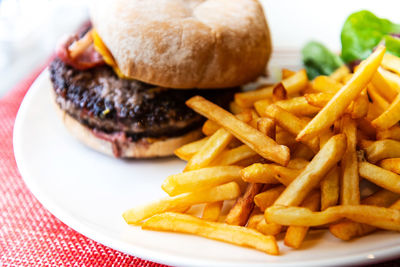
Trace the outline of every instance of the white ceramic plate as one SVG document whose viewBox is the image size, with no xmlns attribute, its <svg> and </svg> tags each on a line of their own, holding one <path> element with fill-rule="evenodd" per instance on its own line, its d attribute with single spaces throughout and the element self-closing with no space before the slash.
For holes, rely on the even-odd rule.
<svg viewBox="0 0 400 267">
<path fill-rule="evenodd" d="M 85 147 L 70 136 L 53 110 L 48 74 L 46 70 L 32 86 L 25 98 L 18 113 L 14 131 L 14 150 L 19 169 L 27 185 L 43 205 L 59 219 L 77 231 L 109 247 L 149 260 L 172 265 L 271 265 L 333 265 L 376 262 L 398 256 L 400 252 L 400 234 L 391 232 L 380 232 L 349 242 L 340 241 L 324 230 L 311 233 L 300 250 L 292 250 L 287 248 L 279 241 L 282 256 L 270 256 L 252 249 L 239 247 L 190 235 L 146 231 L 126 224 L 121 217 L 123 211 L 133 206 L 164 196 L 160 188 L 161 181 L 169 174 L 180 172 L 184 165 L 182 161 L 173 158 L 154 160 L 137 160 L 127 161 L 104 156 Z"/>
</svg>

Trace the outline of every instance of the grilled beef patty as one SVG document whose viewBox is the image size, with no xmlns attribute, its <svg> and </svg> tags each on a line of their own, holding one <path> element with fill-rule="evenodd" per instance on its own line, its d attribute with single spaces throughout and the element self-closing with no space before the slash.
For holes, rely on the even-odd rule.
<svg viewBox="0 0 400 267">
<path fill-rule="evenodd" d="M 219 105 L 226 106 L 232 98 L 235 90 L 178 90 L 162 88 L 140 82 L 136 80 L 124 79 L 117 77 L 112 68 L 106 65 L 97 67 L 83 71 L 72 68 L 57 58 L 50 65 L 51 80 L 55 91 L 57 104 L 71 116 L 90 128 L 108 133 L 124 132 L 133 142 L 144 137 L 151 137 L 155 138 L 180 136 L 199 127 L 203 121 L 202 117 L 187 107 L 184 102 L 195 95 L 201 95 Z"/>
</svg>

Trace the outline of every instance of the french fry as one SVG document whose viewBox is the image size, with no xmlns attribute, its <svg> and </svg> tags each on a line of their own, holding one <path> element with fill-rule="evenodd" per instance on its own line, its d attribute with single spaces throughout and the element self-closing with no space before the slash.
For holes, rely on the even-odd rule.
<svg viewBox="0 0 400 267">
<path fill-rule="evenodd" d="M 278 224 L 272 223 L 267 223 L 265 219 L 265 218 L 259 222 L 256 229 L 261 233 L 268 236 L 270 235 L 274 236 L 278 234 L 282 231 L 282 226 Z"/>
<path fill-rule="evenodd" d="M 330 138 L 334 135 L 332 131 L 330 129 L 326 129 L 328 130 L 323 131 L 319 137 L 320 145 L 320 149 L 325 145 Z"/>
<path fill-rule="evenodd" d="M 278 84 L 274 86 L 273 91 L 272 99 L 274 103 L 275 102 L 281 100 L 287 99 L 287 94 L 286 90 L 283 85 L 282 83 L 278 83 Z"/>
<path fill-rule="evenodd" d="M 392 88 L 385 78 L 382 74 L 382 69 L 380 66 L 377 71 L 374 75 L 371 81 L 371 83 L 378 93 L 384 97 L 387 101 L 391 102 L 395 98 L 398 93 L 398 91 Z"/>
<path fill-rule="evenodd" d="M 292 158 L 289 162 L 287 166 L 288 168 L 295 169 L 299 170 L 305 168 L 309 163 L 310 162 L 302 158 Z"/>
<path fill-rule="evenodd" d="M 400 174 L 400 158 L 388 158 L 390 159 L 385 159 L 379 162 L 379 166 L 380 166 L 385 169 L 395 173 Z"/>
<path fill-rule="evenodd" d="M 267 159 L 283 165 L 287 164 L 290 158 L 290 150 L 285 146 L 279 145 L 272 139 L 262 133 L 236 118 L 230 113 L 200 96 L 194 96 L 185 103 L 197 112 L 211 120 L 216 121 L 237 138 L 263 157 Z"/>
<path fill-rule="evenodd" d="M 376 71 L 386 50 L 384 46 L 378 46 L 376 50 L 363 62 L 362 62 L 350 81 L 345 84 L 324 107 L 298 135 L 296 139 L 299 140 L 305 140 L 317 136 L 320 132 L 329 127 L 341 116 L 350 104 L 360 93 L 366 86 Z"/>
<path fill-rule="evenodd" d="M 304 226 L 289 226 L 286 232 L 286 234 L 284 240 L 284 244 L 287 246 L 294 248 L 298 248 L 300 247 L 308 232 L 309 228 L 310 227 Z M 320 203 L 321 198 L 320 194 L 318 191 L 311 193 L 305 200 L 302 204 L 302 207 L 304 207 L 312 211 L 314 211 L 318 210 Z"/>
<path fill-rule="evenodd" d="M 282 166 L 271 164 L 271 168 L 275 178 L 276 179 L 281 183 L 287 186 L 302 172 L 302 169 L 293 169 Z"/>
<path fill-rule="evenodd" d="M 373 102 L 374 106 L 375 104 L 378 110 L 379 110 L 379 114 L 383 112 L 385 110 L 389 108 L 390 104 L 375 88 L 375 87 L 370 84 L 367 88 L 368 93 Z"/>
<path fill-rule="evenodd" d="M 341 181 L 341 189 L 340 193 L 342 205 L 356 205 L 360 203 L 359 179 L 358 172 L 358 163 L 356 151 L 357 139 L 357 130 L 355 121 L 351 119 L 349 115 L 345 114 L 342 119 L 342 132 L 346 135 L 347 139 L 347 147 L 345 152 L 341 161 L 342 172 Z"/>
<path fill-rule="evenodd" d="M 209 167 L 191 171 L 181 173 L 168 176 L 163 182 L 161 186 L 163 190 L 171 196 L 176 196 L 176 195 L 188 192 L 193 192 L 223 184 L 234 181 L 239 182 L 241 179 L 240 173 L 242 168 L 238 166 L 217 166 L 213 167 Z"/>
<path fill-rule="evenodd" d="M 374 163 L 380 160 L 388 158 L 393 158 L 400 157 L 400 142 L 398 141 L 393 140 L 389 139 L 384 139 L 386 140 L 382 140 L 376 141 L 369 146 L 365 151 L 367 156 L 368 161 Z"/>
<path fill-rule="evenodd" d="M 295 158 L 300 158 L 304 159 L 308 161 L 312 159 L 313 158 L 315 154 L 309 147 L 302 143 L 297 143 L 293 152 L 292 157 Z"/>
<path fill-rule="evenodd" d="M 282 72 L 282 79 L 285 79 L 295 74 L 297 72 L 287 69 L 283 68 L 281 72 Z"/>
<path fill-rule="evenodd" d="M 264 134 L 274 139 L 275 137 L 275 124 L 273 120 L 268 118 L 259 118 L 257 121 L 257 129 Z"/>
<path fill-rule="evenodd" d="M 316 91 L 324 93 L 335 93 L 340 90 L 343 85 L 341 83 L 334 79 L 328 76 L 324 76 L 322 75 L 315 78 L 312 83 L 312 88 Z"/>
<path fill-rule="evenodd" d="M 382 131 L 378 131 L 376 135 L 377 139 L 380 140 L 387 139 L 391 139 L 395 140 L 400 141 L 400 126 L 397 126 L 397 125 Z"/>
<path fill-rule="evenodd" d="M 220 165 L 222 166 L 227 165 L 231 165 L 236 163 L 244 159 L 255 156 L 258 154 L 255 152 L 246 145 L 241 145 L 241 146 L 222 152 L 212 163 L 212 165 L 216 165 L 214 166 Z"/>
<path fill-rule="evenodd" d="M 202 168 L 206 166 L 216 158 L 227 146 L 233 137 L 231 133 L 222 128 L 218 129 L 207 141 L 201 149 L 194 155 L 190 159 L 187 163 L 186 167 L 185 167 L 184 171 L 196 170 Z"/>
<path fill-rule="evenodd" d="M 250 183 L 256 183 L 273 184 L 277 184 L 280 182 L 274 178 L 274 174 L 272 169 L 271 164 L 267 164 L 255 163 L 241 170 L 240 173 L 243 180 Z"/>
<path fill-rule="evenodd" d="M 388 129 L 396 124 L 400 119 L 400 95 L 399 93 L 390 105 L 379 117 L 372 121 L 372 125 L 379 130 L 384 130 Z"/>
<path fill-rule="evenodd" d="M 339 199 L 339 187 L 340 171 L 339 167 L 335 166 L 328 173 L 321 181 L 320 188 L 321 186 L 321 210 L 324 210 L 328 208 L 337 204 Z"/>
<path fill-rule="evenodd" d="M 221 128 L 216 122 L 209 120 L 208 120 L 203 124 L 202 129 L 202 131 L 204 135 L 209 136 L 213 135 L 215 132 Z"/>
<path fill-rule="evenodd" d="M 263 99 L 272 97 L 273 91 L 274 86 L 269 86 L 257 90 L 245 92 L 237 93 L 235 95 L 235 101 L 239 106 L 244 107 L 252 107 L 254 102 L 258 101 Z M 305 69 L 299 71 L 285 79 L 284 78 L 281 82 L 285 89 L 288 95 L 292 95 L 297 93 L 304 89 L 308 85 L 308 81 Z"/>
<path fill-rule="evenodd" d="M 253 229 L 257 229 L 257 225 L 263 220 L 264 220 L 264 214 L 254 214 L 252 215 L 251 215 L 248 221 L 247 226 L 248 227 Z"/>
<path fill-rule="evenodd" d="M 272 98 L 267 98 L 269 99 L 265 99 L 257 101 L 254 103 L 254 107 L 257 112 L 260 116 L 265 117 L 265 111 L 264 111 L 266 107 L 273 103 Z"/>
<path fill-rule="evenodd" d="M 368 224 L 379 228 L 396 231 L 400 231 L 400 210 L 388 208 L 365 205 L 344 205 L 331 207 L 322 212 L 313 212 L 307 208 L 299 207 L 287 207 L 274 205 L 266 210 L 266 218 L 267 222 L 271 222 L 283 225 L 312 226 L 318 226 L 328 224 L 339 220 L 345 218 L 361 223 Z"/>
<path fill-rule="evenodd" d="M 239 198 L 229 212 L 225 220 L 226 224 L 244 226 L 247 222 L 250 215 L 254 207 L 254 196 L 258 194 L 263 189 L 263 184 L 255 183 L 249 183 L 244 195 Z"/>
<path fill-rule="evenodd" d="M 363 117 L 367 115 L 369 107 L 369 102 L 367 92 L 366 90 L 363 90 L 353 103 L 353 105 L 351 113 L 351 117 L 354 119 L 362 118 Z"/>
<path fill-rule="evenodd" d="M 240 107 L 245 108 L 249 108 L 253 106 L 254 102 L 264 99 L 272 97 L 273 91 L 274 86 L 268 86 L 256 90 L 244 92 L 236 93 L 234 97 L 235 101 L 236 104 Z"/>
<path fill-rule="evenodd" d="M 207 203 L 205 206 L 203 210 L 202 217 L 202 219 L 209 221 L 218 221 L 219 215 L 220 217 L 221 210 L 223 206 L 224 201 L 217 201 L 219 202 Z"/>
<path fill-rule="evenodd" d="M 292 134 L 296 135 L 308 124 L 302 120 L 289 112 L 273 104 L 267 107 L 266 110 L 267 116 L 271 118 L 281 127 Z M 313 139 L 309 140 L 303 142 L 308 146 L 316 153 L 319 149 L 319 142 L 318 138 Z"/>
<path fill-rule="evenodd" d="M 335 80 L 339 82 L 341 82 L 344 77 L 349 74 L 350 74 L 350 70 L 349 69 L 346 65 L 343 65 L 337 69 L 329 76 L 330 78 Z"/>
<path fill-rule="evenodd" d="M 381 62 L 382 67 L 395 73 L 399 75 L 400 75 L 400 58 L 394 55 L 387 53 L 383 56 L 382 63 Z"/>
<path fill-rule="evenodd" d="M 267 208 L 272 205 L 283 191 L 286 187 L 282 185 L 281 186 L 277 186 L 269 189 L 261 193 L 257 194 L 254 198 L 254 202 L 259 209 L 264 212 L 266 208 Z"/>
<path fill-rule="evenodd" d="M 202 148 L 207 141 L 208 141 L 209 137 L 206 137 L 204 138 L 182 146 L 174 151 L 174 154 L 180 158 L 180 159 L 188 161 L 188 160 Z"/>
<path fill-rule="evenodd" d="M 318 153 L 296 179 L 288 185 L 288 186 L 278 199 L 276 200 L 275 205 L 300 205 L 310 191 L 317 186 L 320 181 L 336 163 L 340 160 L 346 149 L 346 138 L 344 134 L 339 134 L 332 137 Z"/>
<path fill-rule="evenodd" d="M 335 94 L 327 93 L 315 93 L 311 94 L 305 94 L 304 96 L 308 104 L 319 108 L 323 108 L 332 98 L 334 95 Z"/>
<path fill-rule="evenodd" d="M 306 116 L 313 115 L 319 112 L 320 108 L 313 106 L 309 104 L 304 96 L 299 96 L 301 97 L 296 97 L 288 99 L 275 102 L 274 104 L 284 109 L 289 112 L 290 112 L 299 116 Z M 266 116 L 265 112 L 262 116 Z"/>
<path fill-rule="evenodd" d="M 382 68 L 379 68 L 378 71 L 384 78 L 386 81 L 390 86 L 392 88 L 398 92 L 399 94 L 400 90 L 400 76 L 387 70 Z"/>
<path fill-rule="evenodd" d="M 244 227 L 202 220 L 193 216 L 170 212 L 156 215 L 147 220 L 142 226 L 142 229 L 151 230 L 168 231 L 192 234 L 212 239 L 226 242 L 242 246 L 251 247 L 272 255 L 279 255 L 279 249 L 275 239 L 273 236 L 266 236 L 252 229 Z"/>
<path fill-rule="evenodd" d="M 123 217 L 128 224 L 137 224 L 146 219 L 156 214 L 183 208 L 189 207 L 196 204 L 209 203 L 237 198 L 241 192 L 238 184 L 234 182 L 231 182 L 226 184 L 217 186 L 212 188 L 209 188 L 195 192 L 185 193 L 172 197 L 167 197 L 148 204 L 136 207 L 128 210 L 123 213 Z"/>
<path fill-rule="evenodd" d="M 347 219 L 331 224 L 329 227 L 330 232 L 336 237 L 346 241 L 358 237 L 363 236 L 376 230 L 376 228 L 370 225 L 358 223 Z M 399 199 L 399 195 L 395 193 L 385 190 L 380 190 L 360 202 L 364 205 L 369 205 L 386 207 L 390 205 L 395 201 Z"/>
<path fill-rule="evenodd" d="M 359 172 L 360 176 L 379 186 L 388 190 L 396 193 L 400 193 L 400 176 L 397 174 L 367 162 L 359 162 Z"/>
<path fill-rule="evenodd" d="M 230 102 L 229 110 L 234 114 L 238 114 L 243 112 L 243 110 L 244 112 L 246 108 L 240 107 L 236 102 L 232 101 L 233 102 Z"/>
</svg>

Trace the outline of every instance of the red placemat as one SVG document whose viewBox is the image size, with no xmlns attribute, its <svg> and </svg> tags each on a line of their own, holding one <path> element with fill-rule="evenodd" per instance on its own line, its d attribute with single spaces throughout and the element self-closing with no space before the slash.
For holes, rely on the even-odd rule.
<svg viewBox="0 0 400 267">
<path fill-rule="evenodd" d="M 36 199 L 25 185 L 18 171 L 13 153 L 12 136 L 14 123 L 17 112 L 23 98 L 30 86 L 43 69 L 43 67 L 35 71 L 31 76 L 24 80 L 0 100 L 0 234 L 0 266 L 163 266 L 158 264 L 119 252 L 98 243 L 78 233 L 64 224 L 47 211 Z M 376 266 L 400 266 L 400 259 L 384 263 L 378 264 Z"/>
<path fill-rule="evenodd" d="M 36 199 L 25 185 L 18 171 L 14 157 L 12 141 L 13 128 L 16 115 L 21 102 L 29 87 L 39 74 L 43 68 L 40 68 L 28 78 L 23 81 L 10 92 L 0 100 L 0 233 L 0 266 L 161 266 L 161 265 L 122 253 L 109 248 L 83 236 L 64 224 L 47 211 Z"/>
</svg>

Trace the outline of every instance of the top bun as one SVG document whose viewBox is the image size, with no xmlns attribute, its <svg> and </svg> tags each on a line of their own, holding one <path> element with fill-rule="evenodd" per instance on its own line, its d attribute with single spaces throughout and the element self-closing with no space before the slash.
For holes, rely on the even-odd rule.
<svg viewBox="0 0 400 267">
<path fill-rule="evenodd" d="M 253 80 L 264 72 L 271 52 L 271 44 L 268 26 L 261 5 L 255 0 L 106 0 L 104 1 L 95 1 L 91 9 L 91 17 L 93 25 L 112 54 L 122 73 L 127 76 L 147 83 L 170 88 L 221 88 L 238 86 Z"/>
</svg>

